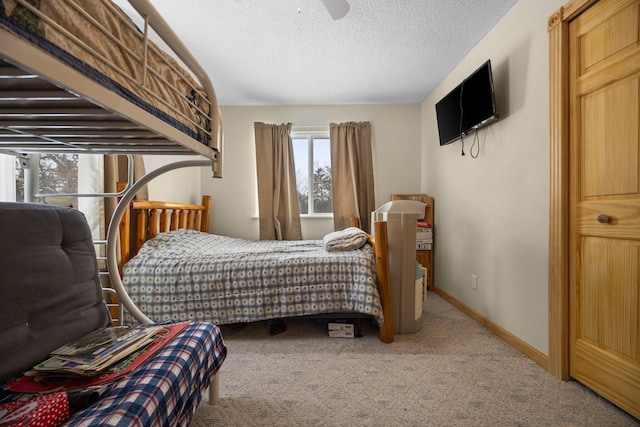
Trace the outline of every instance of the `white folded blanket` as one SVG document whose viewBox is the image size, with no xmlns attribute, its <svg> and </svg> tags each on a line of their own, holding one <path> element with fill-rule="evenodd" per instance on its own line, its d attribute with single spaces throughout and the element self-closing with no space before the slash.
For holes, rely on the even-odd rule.
<svg viewBox="0 0 640 427">
<path fill-rule="evenodd" d="M 356 227 L 350 227 L 343 230 L 332 232 L 325 235 L 323 240 L 326 250 L 331 251 L 346 251 L 358 249 L 366 243 L 368 239 L 367 233 Z"/>
</svg>

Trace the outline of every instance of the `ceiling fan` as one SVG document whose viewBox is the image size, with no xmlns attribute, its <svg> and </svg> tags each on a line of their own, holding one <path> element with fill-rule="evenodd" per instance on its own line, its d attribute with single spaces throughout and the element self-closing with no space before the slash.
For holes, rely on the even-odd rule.
<svg viewBox="0 0 640 427">
<path fill-rule="evenodd" d="M 321 0 L 327 10 L 333 19 L 336 20 L 343 18 L 347 14 L 350 9 L 350 6 L 347 0 Z"/>
</svg>

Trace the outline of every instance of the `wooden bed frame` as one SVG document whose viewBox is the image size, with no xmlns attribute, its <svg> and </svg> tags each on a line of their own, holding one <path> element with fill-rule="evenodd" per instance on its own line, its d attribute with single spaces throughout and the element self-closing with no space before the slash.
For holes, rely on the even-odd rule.
<svg viewBox="0 0 640 427">
<path fill-rule="evenodd" d="M 190 229 L 208 232 L 211 215 L 211 196 L 203 196 L 201 205 L 197 205 L 168 202 L 141 200 L 135 200 L 130 203 L 124 214 L 120 223 L 119 236 L 121 244 L 120 249 L 120 273 L 123 267 L 137 252 L 144 242 L 161 232 L 179 229 Z M 387 222 L 375 222 L 374 227 L 374 235 L 369 235 L 369 242 L 372 246 L 376 260 L 377 284 L 383 310 L 384 322 L 380 329 L 380 340 L 385 343 L 390 343 L 394 341 L 392 306 L 391 297 L 389 260 L 388 255 Z M 358 219 L 352 219 L 351 226 L 359 226 Z"/>
<path fill-rule="evenodd" d="M 187 229 L 205 232 L 209 231 L 211 204 L 211 196 L 204 195 L 202 199 L 202 204 L 200 205 L 142 200 L 133 200 L 126 209 L 120 224 L 120 260 L 119 264 L 121 268 L 134 256 L 145 242 L 162 232 L 180 229 Z"/>
</svg>

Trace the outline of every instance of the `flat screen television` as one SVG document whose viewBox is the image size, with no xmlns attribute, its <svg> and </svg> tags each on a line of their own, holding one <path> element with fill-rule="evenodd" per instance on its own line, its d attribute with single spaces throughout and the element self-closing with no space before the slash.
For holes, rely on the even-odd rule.
<svg viewBox="0 0 640 427">
<path fill-rule="evenodd" d="M 490 60 L 488 60 L 436 104 L 436 113 L 440 145 L 449 144 L 464 136 L 470 132 L 478 129 L 497 119 L 491 64 Z"/>
</svg>

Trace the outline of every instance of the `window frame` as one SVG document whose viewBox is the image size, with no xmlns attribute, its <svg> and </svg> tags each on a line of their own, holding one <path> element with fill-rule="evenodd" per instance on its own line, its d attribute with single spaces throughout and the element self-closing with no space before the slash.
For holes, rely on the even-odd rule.
<svg viewBox="0 0 640 427">
<path fill-rule="evenodd" d="M 314 129 L 304 128 L 293 128 L 290 135 L 293 141 L 295 139 L 299 140 L 302 139 L 307 139 L 307 164 L 308 174 L 307 178 L 308 184 L 308 189 L 309 196 L 307 202 L 307 207 L 308 213 L 302 214 L 299 215 L 303 218 L 333 218 L 333 212 L 323 213 L 316 213 L 314 207 L 314 201 L 313 196 L 315 183 L 313 179 L 314 173 L 314 140 L 318 140 L 323 139 L 330 140 L 330 134 L 328 126 L 321 129 L 315 128 Z M 333 197 L 333 187 L 331 191 L 332 199 Z M 331 167 L 331 159 L 329 159 L 329 164 Z M 295 156 L 294 158 L 294 168 L 295 166 Z"/>
</svg>

